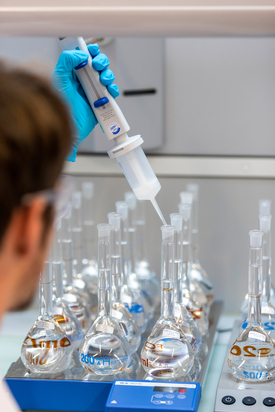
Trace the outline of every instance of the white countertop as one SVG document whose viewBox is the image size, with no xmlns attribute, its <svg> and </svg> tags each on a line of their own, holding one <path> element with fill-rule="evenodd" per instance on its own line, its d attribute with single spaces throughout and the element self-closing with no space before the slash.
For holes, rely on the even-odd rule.
<svg viewBox="0 0 275 412">
<path fill-rule="evenodd" d="M 26 334 L 33 324 L 37 317 L 37 312 L 32 310 L 22 312 L 17 312 L 9 313 L 4 317 L 0 331 L 0 375 L 3 376 L 5 375 L 12 362 L 18 359 L 20 355 L 21 346 Z M 205 384 L 203 388 L 202 397 L 198 412 L 213 412 L 216 390 L 226 351 L 231 332 L 227 332 L 225 333 L 218 333 L 213 349 L 212 355 L 207 373 Z M 228 329 L 232 327 L 236 317 L 228 315 L 222 315 L 218 324 L 218 330 Z"/>
</svg>

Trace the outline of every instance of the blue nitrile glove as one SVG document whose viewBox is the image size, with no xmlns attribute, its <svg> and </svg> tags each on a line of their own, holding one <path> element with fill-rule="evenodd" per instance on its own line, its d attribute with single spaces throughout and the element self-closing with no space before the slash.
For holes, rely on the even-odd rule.
<svg viewBox="0 0 275 412">
<path fill-rule="evenodd" d="M 63 97 L 69 105 L 75 123 L 77 128 L 77 135 L 71 152 L 67 160 L 75 161 L 78 147 L 81 143 L 91 132 L 98 122 L 85 95 L 82 87 L 74 71 L 74 68 L 89 58 L 86 52 L 78 50 L 71 50 L 62 52 L 52 76 L 54 85 L 57 90 L 60 91 Z M 97 44 L 93 44 L 87 46 L 90 53 L 93 59 L 92 62 L 93 68 L 100 73 L 100 80 L 103 85 L 106 86 L 110 94 L 115 98 L 119 95 L 119 90 L 117 85 L 113 84 L 115 77 L 112 71 L 108 69 L 109 63 L 107 56 L 101 53 Z"/>
</svg>

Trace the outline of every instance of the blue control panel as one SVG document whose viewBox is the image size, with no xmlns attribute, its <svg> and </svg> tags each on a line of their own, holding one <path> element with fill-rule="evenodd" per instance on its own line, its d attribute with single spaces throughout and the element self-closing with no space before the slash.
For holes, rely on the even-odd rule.
<svg viewBox="0 0 275 412">
<path fill-rule="evenodd" d="M 171 411 L 192 412 L 197 412 L 201 395 L 201 388 L 199 383 L 192 383 L 148 381 L 142 381 L 116 380 L 113 384 L 105 408 L 105 412 L 129 411 L 140 410 L 147 412 L 157 411 L 162 412 L 167 410 Z"/>
</svg>

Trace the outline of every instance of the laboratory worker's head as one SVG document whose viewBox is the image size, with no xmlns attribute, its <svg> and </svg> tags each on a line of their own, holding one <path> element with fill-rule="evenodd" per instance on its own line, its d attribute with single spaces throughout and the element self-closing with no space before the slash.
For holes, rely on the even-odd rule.
<svg viewBox="0 0 275 412">
<path fill-rule="evenodd" d="M 0 317 L 7 310 L 23 308 L 31 301 L 37 287 L 41 270 L 48 251 L 51 239 L 54 216 L 54 202 L 58 191 L 59 177 L 66 156 L 69 152 L 72 144 L 72 127 L 68 111 L 48 82 L 32 74 L 19 70 L 10 70 L 0 66 L 0 73 Z"/>
</svg>

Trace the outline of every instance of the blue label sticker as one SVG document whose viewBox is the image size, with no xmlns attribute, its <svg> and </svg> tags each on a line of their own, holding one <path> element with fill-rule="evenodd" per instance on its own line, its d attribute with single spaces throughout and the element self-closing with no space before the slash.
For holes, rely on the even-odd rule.
<svg viewBox="0 0 275 412">
<path fill-rule="evenodd" d="M 120 126 L 116 123 L 111 123 L 108 128 L 110 132 L 114 135 L 118 134 L 120 130 Z"/>
</svg>

